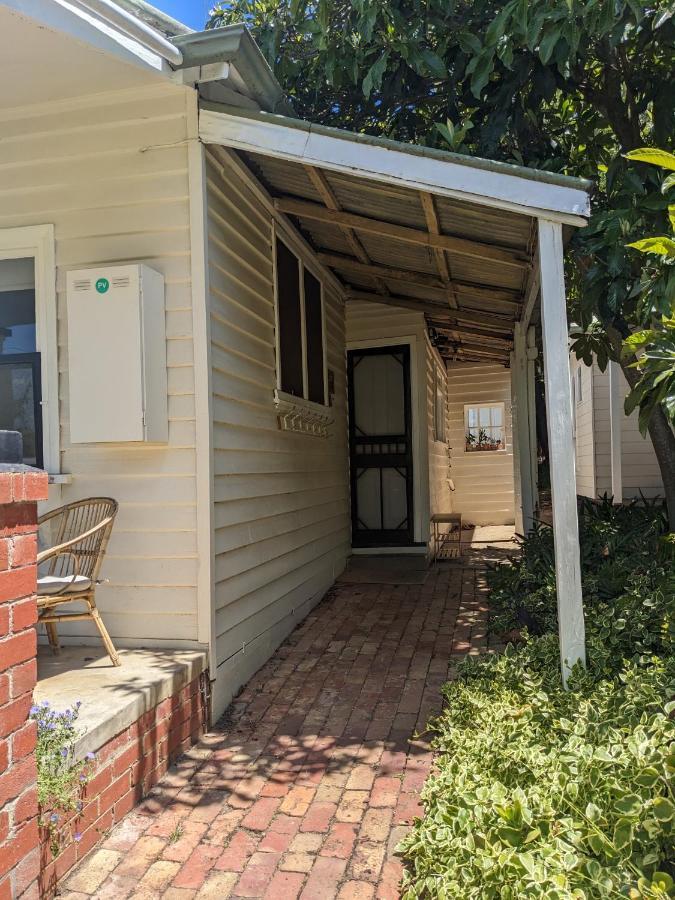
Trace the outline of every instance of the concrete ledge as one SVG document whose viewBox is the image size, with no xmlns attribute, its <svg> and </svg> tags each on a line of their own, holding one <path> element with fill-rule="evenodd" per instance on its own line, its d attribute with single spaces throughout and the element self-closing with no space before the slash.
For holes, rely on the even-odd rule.
<svg viewBox="0 0 675 900">
<path fill-rule="evenodd" d="M 89 752 L 95 752 L 146 713 L 199 676 L 207 667 L 206 652 L 190 650 L 149 650 L 141 649 L 119 650 L 122 665 L 115 668 L 100 647 L 66 647 L 56 657 L 48 649 L 40 647 L 38 653 L 38 679 L 34 694 L 35 704 L 46 700 L 59 711 L 73 707 L 79 699 L 81 705 L 77 725 L 80 732 L 75 749 L 76 759 L 81 759 Z"/>
</svg>

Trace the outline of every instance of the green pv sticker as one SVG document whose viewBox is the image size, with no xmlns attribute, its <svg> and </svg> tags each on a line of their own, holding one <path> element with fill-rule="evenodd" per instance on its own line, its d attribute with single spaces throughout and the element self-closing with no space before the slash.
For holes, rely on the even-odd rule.
<svg viewBox="0 0 675 900">
<path fill-rule="evenodd" d="M 106 293 L 110 287 L 108 278 L 99 278 L 96 282 L 95 287 L 97 292 L 101 294 Z"/>
</svg>

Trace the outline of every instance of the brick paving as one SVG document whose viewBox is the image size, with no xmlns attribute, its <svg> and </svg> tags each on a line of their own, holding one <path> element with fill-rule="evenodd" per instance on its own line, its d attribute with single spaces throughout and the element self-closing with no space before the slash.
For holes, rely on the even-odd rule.
<svg viewBox="0 0 675 900">
<path fill-rule="evenodd" d="M 67 878 L 60 897 L 70 900 L 111 900 L 163 898 L 170 900 L 222 900 L 229 897 L 280 900 L 396 900 L 402 868 L 394 849 L 420 812 L 419 793 L 433 761 L 423 732 L 428 719 L 440 710 L 440 689 L 460 656 L 486 648 L 486 591 L 481 568 L 437 566 L 423 585 L 337 585 L 248 684 L 213 731 L 185 755 L 153 791 Z"/>
</svg>

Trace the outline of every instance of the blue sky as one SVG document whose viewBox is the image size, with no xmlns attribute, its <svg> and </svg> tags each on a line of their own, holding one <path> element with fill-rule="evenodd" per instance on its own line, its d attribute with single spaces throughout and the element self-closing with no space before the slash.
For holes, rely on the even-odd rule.
<svg viewBox="0 0 675 900">
<path fill-rule="evenodd" d="M 196 30 L 202 30 L 206 22 L 209 9 L 215 5 L 215 0 L 150 0 L 151 4 L 175 18 Z"/>
</svg>

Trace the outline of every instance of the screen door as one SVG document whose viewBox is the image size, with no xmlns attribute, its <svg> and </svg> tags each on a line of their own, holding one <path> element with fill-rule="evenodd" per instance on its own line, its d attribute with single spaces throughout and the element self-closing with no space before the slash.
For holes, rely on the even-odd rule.
<svg viewBox="0 0 675 900">
<path fill-rule="evenodd" d="M 356 547 L 409 545 L 413 543 L 412 482 L 412 443 L 410 385 L 410 347 L 406 345 L 348 351 L 350 462 L 352 505 L 352 544 Z"/>
</svg>

